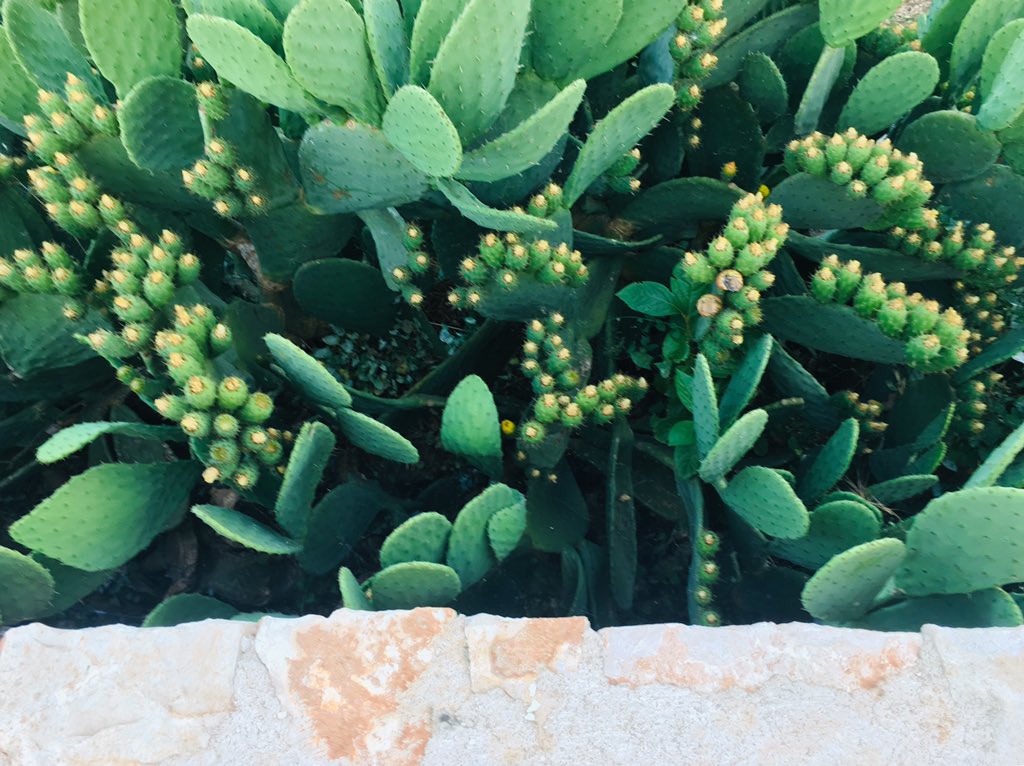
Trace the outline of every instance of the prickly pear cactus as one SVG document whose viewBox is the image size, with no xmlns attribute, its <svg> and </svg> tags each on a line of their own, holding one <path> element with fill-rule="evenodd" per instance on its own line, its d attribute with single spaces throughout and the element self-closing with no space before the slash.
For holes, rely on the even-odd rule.
<svg viewBox="0 0 1024 766">
<path fill-rule="evenodd" d="M 0 29 L 0 265 L 0 496 L 5 511 L 0 618 L 9 624 L 59 614 L 104 586 L 104 603 L 145 603 L 146 625 L 335 609 L 387 609 L 434 605 L 511 614 L 585 614 L 595 625 L 685 620 L 701 625 L 799 619 L 878 629 L 1024 624 L 1017 509 L 1024 484 L 1020 272 L 1024 257 L 1024 6 L 1014 2 L 939 3 L 916 25 L 889 24 L 897 0 L 737 2 L 717 0 L 238 0 L 4 1 Z M 164 576 L 170 599 L 120 591 Z"/>
</svg>

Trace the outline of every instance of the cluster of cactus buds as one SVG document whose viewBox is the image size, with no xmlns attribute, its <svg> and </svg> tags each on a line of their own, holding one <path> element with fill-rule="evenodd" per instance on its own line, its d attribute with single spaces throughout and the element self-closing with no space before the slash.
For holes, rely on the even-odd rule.
<svg viewBox="0 0 1024 766">
<path fill-rule="evenodd" d="M 470 307 L 477 305 L 487 290 L 513 290 L 525 279 L 549 285 L 582 286 L 587 280 L 588 270 L 579 251 L 572 250 L 564 243 L 556 246 L 546 240 L 527 242 L 512 232 L 502 236 L 495 233 L 489 233 L 481 238 L 476 256 L 466 256 L 458 266 L 465 285 L 450 292 L 449 299 L 453 306 Z"/>
<path fill-rule="evenodd" d="M 838 391 L 830 397 L 830 401 L 839 411 L 843 417 L 851 417 L 860 422 L 860 434 L 875 433 L 873 434 L 883 434 L 888 428 L 888 423 L 881 420 L 883 413 L 883 404 L 876 400 L 863 400 L 857 391 Z"/>
<path fill-rule="evenodd" d="M 697 617 L 696 623 L 708 627 L 717 627 L 721 625 L 721 616 L 712 608 L 714 597 L 712 587 L 718 580 L 721 571 L 714 557 L 721 545 L 718 535 L 705 528 L 699 530 L 695 536 L 692 547 L 693 562 L 692 567 L 696 574 L 696 582 L 689 595 L 697 607 L 696 613 Z"/>
<path fill-rule="evenodd" d="M 944 226 L 938 221 L 937 215 L 929 216 L 928 225 L 912 231 L 902 227 L 896 227 L 890 231 L 890 241 L 893 247 L 905 253 L 930 262 L 947 262 L 964 272 L 963 283 L 980 287 L 1005 285 L 1017 281 L 1020 268 L 1024 265 L 1024 257 L 1018 256 L 1015 248 L 1011 246 L 999 246 L 997 233 L 985 222 L 972 227 L 960 220 L 950 227 Z"/>
<path fill-rule="evenodd" d="M 723 0 L 691 0 L 682 10 L 676 22 L 677 32 L 669 43 L 669 51 L 675 63 L 674 87 L 677 93 L 677 104 L 682 111 L 689 112 L 700 103 L 702 96 L 701 82 L 710 75 L 719 61 L 712 51 L 728 25 L 723 10 Z"/>
<path fill-rule="evenodd" d="M 859 41 L 859 45 L 879 59 L 887 58 L 901 52 L 921 50 L 921 44 L 918 25 L 915 21 L 909 24 L 882 24 Z"/>
<path fill-rule="evenodd" d="M 265 425 L 273 411 L 273 402 L 266 393 L 251 391 L 243 379 L 234 375 L 217 379 L 210 373 L 212 357 L 226 350 L 231 344 L 231 331 L 217 320 L 208 307 L 197 305 L 189 308 L 174 306 L 174 327 L 156 333 L 153 346 L 163 359 L 169 374 L 180 390 L 180 394 L 165 394 L 154 401 L 155 408 L 167 418 L 178 422 L 189 438 L 193 453 L 207 466 L 203 476 L 208 483 L 227 482 L 242 490 L 252 489 L 259 477 L 260 466 L 280 467 L 285 453 L 283 443 L 291 437 Z"/>
<path fill-rule="evenodd" d="M 424 291 L 420 285 L 434 269 L 434 263 L 425 249 L 425 238 L 423 230 L 415 224 L 411 224 L 407 227 L 403 238 L 403 242 L 407 255 L 406 265 L 394 267 L 391 273 L 393 279 L 400 285 L 403 298 L 412 308 L 421 308 L 424 300 Z"/>
<path fill-rule="evenodd" d="M 810 287 L 812 295 L 820 302 L 851 305 L 857 314 L 875 322 L 886 336 L 906 342 L 906 357 L 911 366 L 930 372 L 951 369 L 965 362 L 969 355 L 968 344 L 971 334 L 959 312 L 952 308 L 943 310 L 939 303 L 918 293 L 909 293 L 903 283 L 886 283 L 879 273 L 864 274 L 859 261 L 842 262 L 835 254 L 823 259 L 821 266 L 812 277 Z"/>
<path fill-rule="evenodd" d="M 977 377 L 963 383 L 956 388 L 956 403 L 951 426 L 957 434 L 969 439 L 981 436 L 989 427 L 989 422 L 994 430 L 1000 430 L 1004 425 L 999 418 L 991 418 L 992 412 L 1000 409 L 1001 400 L 1009 399 L 1009 392 L 1004 382 L 1004 374 L 994 371 L 987 371 Z"/>
<path fill-rule="evenodd" d="M 533 419 L 524 423 L 519 431 L 526 444 L 541 443 L 547 436 L 546 426 L 558 423 L 567 428 L 578 428 L 589 422 L 602 424 L 611 422 L 619 415 L 628 414 L 632 409 L 634 402 L 645 394 L 648 388 L 648 381 L 619 374 L 598 383 L 584 386 L 578 360 L 573 353 L 574 339 L 563 315 L 555 312 L 543 319 L 535 319 L 527 325 L 521 365 L 524 375 L 530 379 L 537 397 L 533 405 Z"/>
<path fill-rule="evenodd" d="M 613 192 L 621 194 L 632 194 L 638 192 L 641 187 L 641 180 L 634 175 L 640 165 L 641 153 L 639 148 L 635 148 L 624 155 L 607 170 L 602 177 L 604 182 Z"/>
<path fill-rule="evenodd" d="M 1013 309 L 1013 304 L 1004 297 L 993 291 L 978 292 L 972 291 L 963 281 L 958 281 L 952 286 L 959 296 L 959 310 L 964 317 L 966 325 L 971 332 L 970 351 L 973 356 L 981 352 L 985 346 L 1000 338 L 1008 326 L 1007 316 Z"/>
<path fill-rule="evenodd" d="M 525 212 L 519 205 L 510 209 L 514 212 L 523 213 L 542 218 L 550 218 L 565 207 L 563 189 L 555 183 L 548 183 L 542 191 L 532 196 L 528 203 Z"/>
<path fill-rule="evenodd" d="M 26 171 L 31 188 L 43 202 L 48 216 L 60 227 L 74 236 L 84 237 L 95 234 L 108 220 L 99 204 L 100 194 L 97 185 L 73 154 L 87 140 L 98 133 L 117 133 L 116 119 L 110 108 L 98 104 L 77 78 L 69 73 L 66 91 L 69 97 L 66 101 L 53 92 L 40 89 L 38 103 L 42 115 L 26 115 L 24 119 L 28 140 L 26 147 L 45 165 Z"/>
<path fill-rule="evenodd" d="M 895 224 L 912 229 L 924 228 L 935 215 L 935 211 L 923 209 L 934 192 L 934 185 L 924 177 L 922 163 L 915 153 L 905 154 L 894 147 L 889 139 L 871 140 L 852 128 L 843 133 L 837 133 L 829 137 L 817 132 L 802 140 L 794 140 L 787 145 L 784 157 L 785 168 L 791 175 L 802 171 L 814 176 L 829 179 L 837 185 L 845 187 L 851 197 L 859 199 L 871 198 L 881 204 Z"/>
<path fill-rule="evenodd" d="M 38 94 L 38 114 L 24 116 L 28 150 L 45 162 L 53 163 L 57 154 L 73 152 L 94 135 L 101 134 L 116 136 L 119 132 L 116 116 L 107 105 L 99 103 L 83 82 L 77 77 L 69 72 L 65 84 L 65 93 L 63 97 L 55 92 L 41 89 Z"/>
<path fill-rule="evenodd" d="M 206 142 L 204 158 L 197 160 L 191 168 L 182 171 L 182 182 L 191 192 L 210 201 L 215 212 L 225 218 L 238 218 L 245 215 L 257 215 L 267 212 L 267 199 L 258 189 L 258 179 L 254 170 L 239 163 L 236 150 L 227 140 L 214 136 Z M 201 83 L 196 90 L 213 94 L 207 102 L 218 105 L 216 97 L 220 87 L 209 83 Z M 207 115 L 217 114 L 223 116 L 217 107 L 205 106 Z M 210 124 L 215 125 L 216 121 L 211 115 Z"/>
<path fill-rule="evenodd" d="M 710 329 L 701 340 L 702 351 L 716 369 L 726 367 L 745 338 L 745 331 L 762 323 L 761 295 L 774 284 L 775 275 L 766 269 L 788 237 L 789 227 L 782 220 L 782 209 L 777 205 L 766 205 L 760 195 L 750 194 L 735 203 L 723 233 L 708 244 L 705 252 L 687 252 L 676 269 L 690 284 L 706 287 L 707 291 L 696 300 L 696 312 L 710 322 Z"/>
<path fill-rule="evenodd" d="M 83 310 L 82 299 L 88 287 L 79 265 L 61 245 L 51 242 L 44 242 L 40 252 L 30 249 L 20 249 L 13 252 L 11 259 L 0 258 L 0 285 L 15 294 L 26 293 L 59 294 L 69 299 L 63 312 L 70 318 L 78 318 Z"/>
</svg>

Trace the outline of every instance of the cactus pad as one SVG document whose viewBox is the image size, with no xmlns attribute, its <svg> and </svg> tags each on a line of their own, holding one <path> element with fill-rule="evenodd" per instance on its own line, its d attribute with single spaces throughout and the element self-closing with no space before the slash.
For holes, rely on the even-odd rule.
<svg viewBox="0 0 1024 766">
<path fill-rule="evenodd" d="M 492 394 L 484 381 L 478 376 L 473 375 L 463 379 L 450 395 L 444 410 L 441 429 L 441 442 L 443 447 L 451 453 L 465 457 L 493 478 L 500 478 L 502 452 L 500 426 L 497 411 Z"/>
<path fill-rule="evenodd" d="M 897 143 L 898 147 L 905 152 L 916 152 L 924 164 L 926 176 L 938 183 L 943 183 L 967 180 L 985 172 L 993 165 L 1000 153 L 1000 143 L 991 132 L 980 129 L 974 116 L 953 110 L 944 110 L 926 114 L 911 123 L 902 133 Z"/>
<path fill-rule="evenodd" d="M 189 35 L 198 47 L 201 54 L 217 70 L 218 74 L 257 98 L 285 109 L 300 112 L 317 112 L 317 107 L 309 98 L 284 61 L 263 41 L 247 29 L 227 19 L 199 14 L 190 16 L 187 23 Z"/>
<path fill-rule="evenodd" d="M 33 80 L 25 70 L 15 56 L 6 35 L 0 35 L 0 124 L 18 135 L 25 136 L 25 129 L 22 119 L 25 115 L 34 113 L 37 108 L 36 86 Z"/>
<path fill-rule="evenodd" d="M 417 561 L 440 563 L 444 561 L 452 526 L 448 519 L 438 513 L 428 512 L 414 515 L 393 530 L 383 542 L 380 549 L 380 566 L 385 569 L 396 564 Z"/>
<path fill-rule="evenodd" d="M 178 78 L 183 58 L 179 25 L 174 3 L 170 0 L 124 0 L 115 5 L 105 0 L 78 0 L 81 31 L 93 60 L 103 76 L 114 84 L 119 94 L 123 99 L 136 84 L 149 77 L 162 76 Z"/>
<path fill-rule="evenodd" d="M 352 444 L 366 452 L 403 464 L 416 464 L 419 460 L 419 454 L 415 446 L 402 435 L 385 425 L 361 413 L 345 409 L 336 412 L 337 422 L 341 431 Z"/>
<path fill-rule="evenodd" d="M 547 232 L 553 231 L 558 227 L 554 221 L 510 210 L 499 210 L 485 205 L 467 188 L 461 184 L 450 179 L 440 179 L 437 183 L 438 188 L 445 196 L 465 217 L 484 228 L 535 235 L 539 236 Z"/>
<path fill-rule="evenodd" d="M 831 489 L 846 473 L 855 454 L 859 436 L 859 422 L 851 417 L 845 421 L 822 448 L 800 480 L 798 487 L 798 493 L 805 502 L 812 503 Z"/>
<path fill-rule="evenodd" d="M 462 163 L 462 148 L 457 130 L 441 106 L 429 92 L 417 86 L 406 86 L 399 89 L 393 96 L 384 115 L 383 126 L 385 137 L 418 170 L 429 176 L 448 177 L 456 173 Z"/>
<path fill-rule="evenodd" d="M 439 49 L 450 29 L 468 4 L 469 0 L 424 0 L 422 6 L 416 14 L 410 40 L 410 83 L 424 85 L 429 81 L 431 64 L 436 57 Z"/>
<path fill-rule="evenodd" d="M 122 141 L 133 162 L 141 168 L 154 171 L 179 170 L 191 165 L 204 155 L 204 135 L 194 86 L 176 78 L 162 76 L 145 79 L 137 83 L 123 100 L 119 113 Z"/>
<path fill-rule="evenodd" d="M 364 5 L 363 14 L 366 27 L 368 44 L 378 79 L 387 98 L 409 81 L 409 48 L 406 26 L 398 0 L 367 0 Z"/>
<path fill-rule="evenodd" d="M 899 539 L 887 538 L 866 543 L 850 549 L 836 556 L 817 572 L 805 586 L 802 595 L 802 602 L 806 610 L 817 619 L 828 622 L 845 622 L 859 618 L 870 609 L 875 598 L 897 570 L 905 554 L 905 546 Z"/>
<path fill-rule="evenodd" d="M 863 503 L 846 500 L 837 500 L 819 506 L 810 514 L 810 524 L 807 534 L 799 539 L 774 541 L 771 548 L 772 555 L 782 557 L 802 567 L 816 569 L 824 565 L 833 557 L 853 547 L 876 539 L 881 531 L 878 517 Z"/>
<path fill-rule="evenodd" d="M 833 47 L 843 47 L 872 31 L 893 14 L 901 6 L 901 0 L 859 0 L 855 4 L 842 0 L 820 0 L 819 6 L 821 15 L 821 31 L 826 42 Z"/>
<path fill-rule="evenodd" d="M 1021 73 L 1024 69 L 1024 26 L 1019 25 L 1017 37 L 1003 59 L 994 78 L 989 92 L 985 94 L 981 109 L 978 112 L 978 124 L 986 130 L 1001 130 L 1010 126 L 1024 111 L 1024 85 L 1021 81 Z"/>
<path fill-rule="evenodd" d="M 914 523 L 907 535 L 907 557 L 896 576 L 896 585 L 910 595 L 965 593 L 1024 580 L 1024 490 L 996 487 L 970 489 L 949 493 L 931 501 L 923 511 L 914 517 Z"/>
<path fill-rule="evenodd" d="M 1016 627 L 1024 624 L 1024 618 L 1018 605 L 1011 595 L 998 588 L 992 588 L 969 594 L 959 594 L 911 598 L 889 607 L 885 607 L 872 612 L 850 626 L 869 630 L 911 632 L 918 633 L 925 624 L 954 628 Z"/>
<path fill-rule="evenodd" d="M 310 315 L 349 331 L 384 336 L 393 327 L 398 307 L 393 293 L 382 276 L 381 269 L 354 260 L 332 258 L 306 263 L 295 272 L 293 283 L 293 292 L 301 308 Z"/>
<path fill-rule="evenodd" d="M 938 484 L 938 477 L 933 475 L 905 475 L 870 486 L 866 492 L 876 501 L 884 505 L 890 505 L 915 497 L 928 491 Z"/>
<path fill-rule="evenodd" d="M 293 446 L 274 509 L 274 515 L 281 527 L 297 539 L 304 537 L 307 531 L 312 504 L 316 490 L 326 468 L 336 441 L 332 432 L 322 423 L 312 421 L 304 424 Z"/>
<path fill-rule="evenodd" d="M 741 460 L 760 438 L 768 421 L 767 411 L 759 409 L 750 412 L 738 419 L 716 442 L 701 463 L 699 473 L 702 480 L 713 484 L 723 480 L 726 474 Z"/>
<path fill-rule="evenodd" d="M 420 198 L 428 189 L 428 179 L 385 140 L 381 131 L 350 121 L 343 126 L 330 123 L 322 123 L 306 131 L 299 152 L 300 165 L 308 202 L 323 212 L 347 212 L 404 204 Z"/>
<path fill-rule="evenodd" d="M 491 549 L 499 562 L 503 561 L 520 543 L 526 530 L 526 508 L 524 504 L 518 503 L 500 509 L 493 514 L 487 523 L 487 534 Z"/>
<path fill-rule="evenodd" d="M 195 593 L 183 593 L 169 597 L 155 607 L 142 622 L 142 627 L 150 628 L 167 627 L 210 619 L 230 619 L 239 613 L 237 609 L 215 598 Z"/>
<path fill-rule="evenodd" d="M 281 23 L 271 11 L 259 0 L 202 0 L 202 11 L 206 14 L 231 20 L 252 32 L 275 50 L 281 52 L 283 28 Z"/>
<path fill-rule="evenodd" d="M 772 338 L 766 335 L 759 339 L 747 353 L 731 378 L 721 398 L 719 406 L 719 416 L 722 425 L 727 428 L 731 426 L 755 396 L 772 354 Z"/>
<path fill-rule="evenodd" d="M 786 479 L 772 469 L 760 466 L 751 466 L 739 472 L 720 493 L 724 502 L 750 525 L 764 533 L 776 537 L 790 539 L 800 538 L 807 534 L 810 521 L 808 511 Z"/>
<path fill-rule="evenodd" d="M 705 82 L 708 89 L 724 85 L 735 79 L 741 70 L 748 54 L 760 52 L 771 56 L 796 34 L 815 22 L 818 17 L 818 9 L 810 5 L 800 4 L 783 10 L 764 19 L 726 40 L 716 51 L 719 63 Z"/>
<path fill-rule="evenodd" d="M 159 426 L 130 422 L 90 422 L 76 424 L 60 430 L 38 447 L 36 454 L 37 461 L 44 464 L 51 464 L 62 460 L 105 435 L 112 434 L 137 438 L 167 440 L 181 440 L 185 438 L 178 426 Z"/>
<path fill-rule="evenodd" d="M 464 506 L 455 519 L 449 540 L 447 562 L 459 575 L 464 587 L 468 588 L 483 578 L 496 562 L 496 557 L 490 546 L 488 535 L 488 523 L 493 515 L 505 508 L 523 508 L 525 500 L 521 493 L 503 484 L 494 484 Z"/>
<path fill-rule="evenodd" d="M 375 610 L 409 609 L 428 606 L 446 606 L 458 596 L 462 588 L 459 576 L 452 568 L 442 564 L 416 561 L 396 564 L 375 574 L 369 584 L 371 600 Z"/>
<path fill-rule="evenodd" d="M 304 0 L 288 15 L 284 31 L 284 47 L 288 64 L 296 79 L 311 93 L 326 102 L 340 106 L 354 114 L 357 118 L 372 124 L 378 124 L 381 112 L 380 99 L 377 82 L 367 45 L 364 21 L 346 0 Z"/>
<path fill-rule="evenodd" d="M 351 570 L 346 567 L 341 567 L 338 576 L 339 588 L 342 596 L 343 606 L 348 609 L 363 611 L 373 611 L 373 607 Z"/>
<path fill-rule="evenodd" d="M 147 464 L 102 464 L 75 476 L 9 528 L 12 538 L 23 545 L 68 565 L 89 571 L 117 568 L 143 549 L 181 513 L 200 471 L 198 464 L 187 461 Z"/>
<path fill-rule="evenodd" d="M 698 456 L 703 460 L 717 443 L 720 435 L 720 419 L 718 402 L 714 384 L 706 358 L 698 353 L 692 380 L 692 407 Z"/>
<path fill-rule="evenodd" d="M 4 30 L 14 54 L 25 71 L 29 72 L 40 88 L 57 93 L 63 93 L 68 73 L 74 74 L 84 82 L 92 93 L 98 96 L 103 93 L 102 87 L 82 52 L 72 43 L 56 16 L 46 10 L 35 0 L 5 0 L 3 7 Z"/>
<path fill-rule="evenodd" d="M 6 547 L 0 547 L 0 580 L 5 584 L 0 596 L 0 623 L 9 625 L 26 620 L 37 618 L 47 611 L 54 597 L 54 580 L 48 571 L 41 565 L 30 557 Z"/>
<path fill-rule="evenodd" d="M 197 505 L 192 507 L 191 512 L 220 535 L 249 549 L 268 554 L 281 555 L 295 554 L 302 549 L 302 544 L 282 535 L 239 511 L 212 505 Z"/>
<path fill-rule="evenodd" d="M 266 334 L 264 340 L 275 361 L 283 370 L 289 379 L 310 402 L 331 409 L 348 408 L 352 402 L 351 394 L 325 369 L 321 363 L 282 336 L 274 334 Z"/>
<path fill-rule="evenodd" d="M 442 42 L 432 65 L 428 89 L 456 125 L 464 143 L 469 145 L 482 136 L 503 110 L 514 86 L 530 10 L 529 0 L 470 0 Z"/>
<path fill-rule="evenodd" d="M 674 91 L 670 85 L 661 84 L 649 86 L 629 97 L 616 107 L 596 125 L 584 146 L 565 185 L 564 193 L 566 204 L 571 206 L 611 165 L 628 151 L 658 124 L 672 106 L 674 99 Z"/>
<path fill-rule="evenodd" d="M 507 132 L 466 154 L 456 175 L 459 179 L 473 181 L 499 181 L 526 170 L 544 159 L 566 131 L 582 99 L 586 84 L 584 80 L 577 80 L 569 85 L 538 110 Z"/>
<path fill-rule="evenodd" d="M 956 91 L 963 91 L 978 72 L 982 64 L 985 51 L 995 34 L 1009 22 L 1024 15 L 1024 3 L 1019 0 L 977 0 L 966 14 L 954 39 L 950 59 L 950 83 Z"/>
<path fill-rule="evenodd" d="M 623 14 L 624 0 L 535 0 L 532 4 L 531 35 L 532 57 L 534 69 L 545 79 L 559 81 L 569 78 L 588 64 L 595 51 L 605 45 L 618 27 Z"/>
<path fill-rule="evenodd" d="M 851 127 L 856 128 L 860 134 L 870 135 L 883 130 L 911 111 L 933 93 L 940 77 L 939 66 L 935 59 L 926 53 L 915 51 L 906 51 L 885 59 L 867 72 L 859 82 L 847 101 L 836 127 L 841 130 Z"/>
<path fill-rule="evenodd" d="M 531 479 L 528 486 L 526 507 L 527 511 L 527 532 L 534 548 L 547 552 L 559 552 L 580 542 L 586 534 L 590 521 L 586 502 L 575 478 L 567 464 L 563 461 L 555 466 L 551 474 Z"/>
<path fill-rule="evenodd" d="M 684 0 L 623 0 L 621 17 L 613 33 L 602 44 L 592 39 L 583 44 L 588 50 L 589 58 L 575 76 L 590 78 L 608 71 L 631 58 L 660 35 L 686 7 Z M 579 24 L 579 29 L 589 31 L 592 27 Z"/>
<path fill-rule="evenodd" d="M 881 217 L 883 211 L 881 205 L 870 197 L 858 199 L 851 198 L 846 188 L 838 185 L 827 179 L 800 173 L 787 178 L 772 191 L 771 201 L 783 207 L 785 221 L 797 229 L 850 229 L 870 226 Z"/>
</svg>

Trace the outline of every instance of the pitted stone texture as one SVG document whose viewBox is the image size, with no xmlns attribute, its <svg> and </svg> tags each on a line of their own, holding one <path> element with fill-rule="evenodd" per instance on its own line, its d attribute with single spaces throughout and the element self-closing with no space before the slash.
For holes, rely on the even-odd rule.
<svg viewBox="0 0 1024 766">
<path fill-rule="evenodd" d="M 0 644 L 0 763 L 4 766 L 223 765 L 459 766 L 617 764 L 747 764 L 1007 766 L 1024 763 L 1024 629 L 956 630 L 927 627 L 919 634 L 887 634 L 795 624 L 710 629 L 667 624 L 591 631 L 584 619 L 512 620 L 488 616 L 462 617 L 444 608 L 372 614 L 342 610 L 328 618 L 266 619 L 255 625 L 218 620 L 166 629 L 101 628 L 69 633 L 35 625 L 11 630 Z"/>
</svg>

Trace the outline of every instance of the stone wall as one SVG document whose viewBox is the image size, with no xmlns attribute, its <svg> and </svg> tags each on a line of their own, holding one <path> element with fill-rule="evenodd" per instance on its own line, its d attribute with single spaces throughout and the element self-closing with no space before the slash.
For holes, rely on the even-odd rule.
<svg viewBox="0 0 1024 766">
<path fill-rule="evenodd" d="M 266 619 L 257 624 L 216 620 L 156 630 L 115 626 L 68 632 L 33 624 L 8 631 L 0 648 L 0 763 L 21 766 L 163 764 L 196 766 L 342 764 L 469 766 L 520 764 L 590 766 L 768 764 L 999 766 L 1024 763 L 1024 629 L 958 630 L 927 627 L 919 634 L 886 634 L 795 624 L 709 629 L 665 624 L 591 631 L 585 619 L 513 620 L 484 616 L 465 618 L 443 608 L 373 614 L 340 610 L 329 618 Z"/>
</svg>

